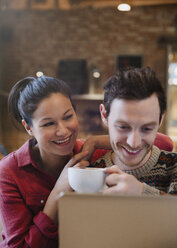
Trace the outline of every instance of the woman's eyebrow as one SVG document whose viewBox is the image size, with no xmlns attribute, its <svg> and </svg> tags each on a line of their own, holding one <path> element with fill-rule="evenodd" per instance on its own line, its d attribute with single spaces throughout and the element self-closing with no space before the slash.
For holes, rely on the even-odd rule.
<svg viewBox="0 0 177 248">
<path fill-rule="evenodd" d="M 118 120 L 114 123 L 119 124 L 128 124 L 126 121 L 122 120 Z"/>
<path fill-rule="evenodd" d="M 44 117 L 44 118 L 40 120 L 40 122 L 47 121 L 53 120 L 52 119 L 52 117 Z M 67 114 L 68 112 L 72 110 L 72 108 L 68 109 L 63 113 L 63 116 Z"/>
<path fill-rule="evenodd" d="M 71 108 L 67 110 L 66 110 L 63 115 L 65 115 L 70 111 L 73 109 Z"/>
</svg>

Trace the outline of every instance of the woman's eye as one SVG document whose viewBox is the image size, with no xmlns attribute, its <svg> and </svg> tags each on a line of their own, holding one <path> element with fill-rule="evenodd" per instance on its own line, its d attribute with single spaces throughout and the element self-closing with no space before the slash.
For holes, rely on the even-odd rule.
<svg viewBox="0 0 177 248">
<path fill-rule="evenodd" d="M 45 127 L 50 126 L 54 124 L 54 122 L 47 122 L 49 123 L 45 123 L 43 126 Z"/>
<path fill-rule="evenodd" d="M 118 126 L 119 129 L 124 130 L 128 130 L 130 128 L 127 126 Z"/>
<path fill-rule="evenodd" d="M 63 118 L 64 120 L 68 120 L 68 119 L 72 118 L 73 115 L 71 114 L 72 115 L 68 115 Z"/>
</svg>

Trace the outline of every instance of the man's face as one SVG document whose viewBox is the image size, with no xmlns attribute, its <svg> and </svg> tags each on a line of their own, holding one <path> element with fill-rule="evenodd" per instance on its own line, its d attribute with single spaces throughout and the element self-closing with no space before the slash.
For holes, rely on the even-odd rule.
<svg viewBox="0 0 177 248">
<path fill-rule="evenodd" d="M 159 120 L 160 110 L 157 96 L 154 94 L 148 98 L 141 100 L 132 100 L 114 99 L 111 105 L 110 112 L 109 116 L 103 121 L 107 124 L 109 132 L 111 145 L 114 152 L 113 158 L 113 162 L 119 165 L 120 163 L 120 167 L 138 167 L 143 165 L 147 161 L 150 156 L 151 152 L 151 148 L 154 142 L 159 126 Z M 104 104 L 100 107 L 102 118 L 104 120 Z"/>
</svg>

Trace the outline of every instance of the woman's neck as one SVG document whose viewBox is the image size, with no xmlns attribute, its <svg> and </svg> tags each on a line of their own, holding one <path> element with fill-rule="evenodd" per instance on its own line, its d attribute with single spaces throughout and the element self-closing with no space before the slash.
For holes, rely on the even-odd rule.
<svg viewBox="0 0 177 248">
<path fill-rule="evenodd" d="M 71 158 L 73 154 L 69 154 L 64 156 L 51 155 L 50 157 L 47 153 L 40 151 L 37 144 L 32 148 L 32 156 L 37 165 L 40 169 L 57 178 L 61 173 L 63 169 L 68 162 Z"/>
</svg>

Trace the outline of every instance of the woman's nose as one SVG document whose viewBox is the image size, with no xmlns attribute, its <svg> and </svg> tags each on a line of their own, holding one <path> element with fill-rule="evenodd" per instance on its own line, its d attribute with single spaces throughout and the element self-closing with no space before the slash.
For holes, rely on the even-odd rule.
<svg viewBox="0 0 177 248">
<path fill-rule="evenodd" d="M 64 124 L 60 123 L 57 127 L 56 134 L 57 136 L 61 136 L 62 135 L 63 136 L 67 134 L 67 128 Z"/>
<path fill-rule="evenodd" d="M 135 132 L 130 133 L 127 139 L 127 143 L 130 147 L 135 148 L 139 147 L 141 144 L 141 138 L 140 134 L 136 131 L 133 131 Z"/>
</svg>

